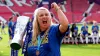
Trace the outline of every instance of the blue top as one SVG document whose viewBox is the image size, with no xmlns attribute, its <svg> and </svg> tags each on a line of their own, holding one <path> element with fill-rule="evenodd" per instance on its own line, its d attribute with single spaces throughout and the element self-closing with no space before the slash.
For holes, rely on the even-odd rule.
<svg viewBox="0 0 100 56">
<path fill-rule="evenodd" d="M 78 27 L 76 27 L 78 26 L 74 27 L 74 33 L 77 34 L 78 34 Z"/>
<path fill-rule="evenodd" d="M 9 21 L 8 24 L 8 32 L 10 36 L 14 33 L 12 32 L 11 31 L 12 31 L 15 29 L 13 28 L 14 22 L 10 21 Z M 10 32 L 10 28 L 11 30 Z"/>
<path fill-rule="evenodd" d="M 60 52 L 60 48 L 61 42 L 65 34 L 65 33 L 62 34 L 59 30 L 59 25 L 52 25 L 48 33 L 48 36 L 46 37 L 44 37 L 46 40 L 43 39 L 42 44 L 41 44 L 39 52 L 40 52 L 39 56 L 61 56 Z M 37 46 L 32 46 L 28 48 L 28 55 L 31 56 L 36 56 L 36 52 Z M 42 35 L 45 33 L 41 32 L 40 36 L 42 36 Z M 42 38 L 43 37 L 41 37 L 41 38 Z M 44 43 L 43 44 L 43 42 L 44 42 Z"/>
<path fill-rule="evenodd" d="M 82 26 L 81 29 L 83 35 L 88 34 L 88 26 Z"/>
<path fill-rule="evenodd" d="M 96 25 L 95 27 L 93 24 L 92 29 L 93 34 L 94 32 L 98 33 L 99 29 L 99 26 Z"/>
<path fill-rule="evenodd" d="M 14 23 L 11 21 L 8 22 L 8 27 L 12 29 L 12 27 Z"/>
</svg>

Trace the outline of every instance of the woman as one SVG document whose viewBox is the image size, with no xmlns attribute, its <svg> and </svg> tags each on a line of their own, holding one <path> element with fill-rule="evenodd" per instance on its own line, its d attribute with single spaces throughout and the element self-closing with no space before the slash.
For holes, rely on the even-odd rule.
<svg viewBox="0 0 100 56">
<path fill-rule="evenodd" d="M 99 27 L 96 21 L 93 21 L 92 30 L 92 36 L 93 44 L 96 44 L 94 43 L 98 44 L 99 38 Z M 95 38 L 96 38 L 96 39 L 95 40 Z"/>
<path fill-rule="evenodd" d="M 83 27 L 82 25 L 81 30 L 80 39 L 83 44 L 83 37 L 85 37 L 86 44 L 88 44 L 88 27 L 86 22 L 83 22 Z"/>
<path fill-rule="evenodd" d="M 67 28 L 65 27 L 68 27 L 68 21 L 66 17 L 60 8 L 56 3 L 52 3 L 51 7 L 55 10 L 56 10 L 59 20 L 59 23 L 61 24 L 57 25 L 59 24 L 55 25 L 54 25 L 50 22 L 52 22 L 51 19 L 52 21 L 50 13 L 46 8 L 42 7 L 36 9 L 34 13 L 33 30 L 33 40 L 32 38 L 33 42 L 33 46 L 29 47 L 28 50 L 28 56 L 61 56 L 60 51 L 60 46 L 62 39 L 64 36 L 66 32 Z"/>
<path fill-rule="evenodd" d="M 8 27 L 9 39 L 10 41 L 12 39 L 13 35 L 13 24 L 14 26 L 13 18 L 14 20 L 13 15 L 10 19 L 9 17 Z"/>
<path fill-rule="evenodd" d="M 71 31 L 72 33 L 72 37 L 73 41 L 72 43 L 73 45 L 75 41 L 75 44 L 79 44 L 77 42 L 78 32 L 78 28 L 75 23 L 73 24 L 72 25 Z"/>
<path fill-rule="evenodd" d="M 16 24 L 17 23 L 13 22 L 14 17 L 12 16 L 13 17 L 9 18 L 8 27 L 9 39 L 10 42 L 14 37 L 14 32 Z M 15 50 L 11 48 L 11 55 L 9 56 L 18 56 L 18 50 Z"/>
</svg>

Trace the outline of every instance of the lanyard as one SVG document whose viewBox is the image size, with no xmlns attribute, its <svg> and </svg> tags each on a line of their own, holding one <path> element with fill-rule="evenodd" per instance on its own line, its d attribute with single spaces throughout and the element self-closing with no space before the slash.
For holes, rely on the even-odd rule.
<svg viewBox="0 0 100 56">
<path fill-rule="evenodd" d="M 37 50 L 39 50 L 41 43 L 42 39 L 41 41 L 40 35 L 38 35 L 38 45 Z"/>
<path fill-rule="evenodd" d="M 38 38 L 37 50 L 39 50 L 40 46 L 43 41 L 43 38 L 47 35 L 45 34 L 41 37 L 39 33 Z"/>
<path fill-rule="evenodd" d="M 40 38 L 40 33 L 38 36 L 38 43 L 37 50 L 41 49 L 40 48 L 40 46 L 44 37 L 47 35 L 48 35 L 49 28 L 44 34 L 42 38 Z"/>
</svg>

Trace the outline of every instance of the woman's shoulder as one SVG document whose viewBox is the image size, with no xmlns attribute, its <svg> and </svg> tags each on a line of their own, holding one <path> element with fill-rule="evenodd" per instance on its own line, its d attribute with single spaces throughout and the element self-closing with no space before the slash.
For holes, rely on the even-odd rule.
<svg viewBox="0 0 100 56">
<path fill-rule="evenodd" d="M 50 26 L 50 28 L 49 32 L 55 32 L 59 30 L 59 24 L 54 24 Z"/>
<path fill-rule="evenodd" d="M 58 24 L 52 24 L 51 27 L 58 27 L 60 25 Z"/>
</svg>

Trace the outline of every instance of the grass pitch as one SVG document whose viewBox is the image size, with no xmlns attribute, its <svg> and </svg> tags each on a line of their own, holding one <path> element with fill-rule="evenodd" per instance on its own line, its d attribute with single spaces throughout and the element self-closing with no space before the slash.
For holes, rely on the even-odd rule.
<svg viewBox="0 0 100 56">
<path fill-rule="evenodd" d="M 75 45 L 69 44 L 62 44 L 61 47 L 61 56 L 100 56 L 100 44 L 86 44 L 88 45 L 84 44 Z M 10 56 L 10 47 L 8 42 L 8 38 L 9 38 L 8 34 L 4 35 L 5 34 L 0 34 L 0 36 L 4 39 L 0 40 L 0 56 Z M 19 51 L 19 56 L 23 56 L 21 53 L 21 48 Z M 89 26 L 89 32 L 91 32 L 91 28 L 90 27 L 92 26 Z M 77 26 L 79 27 L 79 31 L 80 33 L 80 29 L 81 25 Z M 7 27 L 5 30 L 6 30 L 6 33 L 9 33 L 7 31 Z"/>
</svg>

